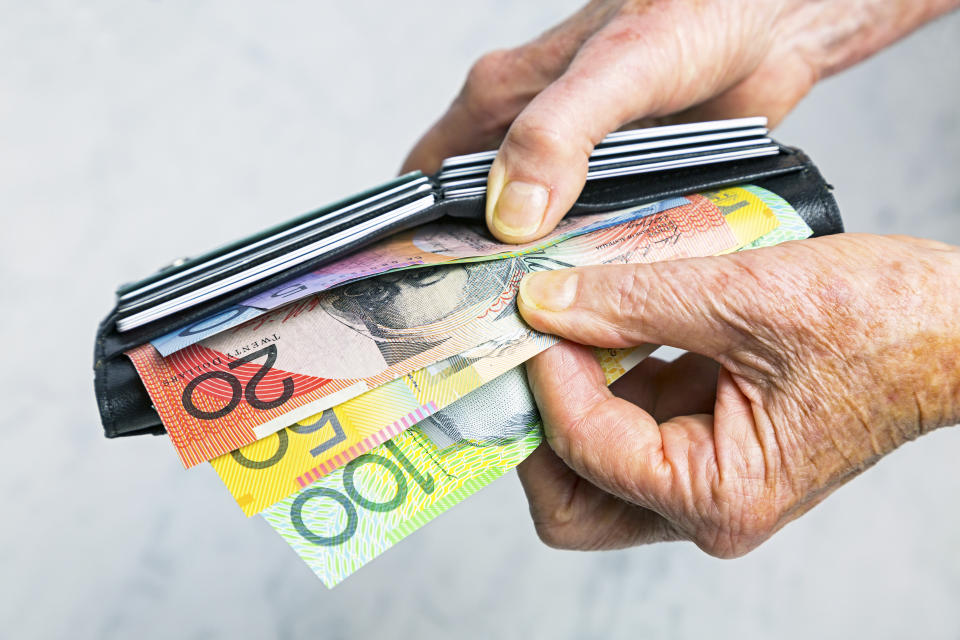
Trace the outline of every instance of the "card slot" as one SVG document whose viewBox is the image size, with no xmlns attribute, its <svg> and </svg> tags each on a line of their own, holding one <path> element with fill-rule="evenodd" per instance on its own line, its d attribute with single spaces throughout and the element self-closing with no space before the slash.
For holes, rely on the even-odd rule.
<svg viewBox="0 0 960 640">
<path fill-rule="evenodd" d="M 125 331 L 121 333 L 116 329 L 116 307 L 104 321 L 104 329 L 98 333 L 98 359 L 123 357 L 123 352 L 160 336 L 186 327 L 193 323 L 242 303 L 250 298 L 287 282 L 292 278 L 304 275 L 323 265 L 347 255 L 352 251 L 400 231 L 441 218 L 449 205 L 448 203 L 435 203 L 416 213 L 404 216 L 371 234 L 360 238 L 353 244 L 348 243 L 321 253 L 291 268 L 269 276 L 252 284 L 205 301 L 182 311 Z"/>
<path fill-rule="evenodd" d="M 435 204 L 435 197 L 432 193 L 404 206 L 343 230 L 333 235 L 293 252 L 280 256 L 256 269 L 245 271 L 169 301 L 160 306 L 151 308 L 129 316 L 119 318 L 116 324 L 118 331 L 127 331 L 186 309 L 297 266 L 323 253 L 334 251 L 343 246 L 360 242 L 366 236 L 372 236 L 382 229 L 395 224 L 406 217 L 412 216 Z"/>
<path fill-rule="evenodd" d="M 200 272 L 192 276 L 175 282 L 150 294 L 145 294 L 135 299 L 120 303 L 118 310 L 121 315 L 126 315 L 138 309 L 158 304 L 185 290 L 199 287 L 204 283 L 230 274 L 238 269 L 265 262 L 294 246 L 314 240 L 318 235 L 336 233 L 342 228 L 378 216 L 384 209 L 401 205 L 418 194 L 433 189 L 431 184 L 419 181 L 413 190 L 405 190 L 390 198 L 378 200 L 374 205 L 355 211 L 348 215 L 338 215 L 319 228 L 313 225 L 307 231 L 278 243 L 272 243 L 257 251 L 247 254 L 213 269 Z"/>
<path fill-rule="evenodd" d="M 313 227 L 362 207 L 367 207 L 404 191 L 414 191 L 421 185 L 429 183 L 428 177 L 415 173 L 404 176 L 397 180 L 387 183 L 370 195 L 359 199 L 351 198 L 352 203 L 342 206 L 334 205 L 296 218 L 279 226 L 279 231 L 267 230 L 190 260 L 176 267 L 174 271 L 166 269 L 150 277 L 132 285 L 135 289 L 129 287 L 117 298 L 122 301 L 132 300 L 162 286 L 167 286 L 191 274 L 228 260 L 237 261 L 245 254 L 261 246 L 267 245 L 291 234 L 307 231 Z"/>
</svg>

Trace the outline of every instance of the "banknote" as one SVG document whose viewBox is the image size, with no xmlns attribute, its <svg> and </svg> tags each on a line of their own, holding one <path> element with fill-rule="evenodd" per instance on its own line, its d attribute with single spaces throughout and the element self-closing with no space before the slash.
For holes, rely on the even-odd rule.
<svg viewBox="0 0 960 640">
<path fill-rule="evenodd" d="M 479 345 L 467 351 L 399 378 L 283 429 L 270 436 L 214 459 L 210 463 L 244 512 L 250 516 L 311 483 L 469 393 L 557 342 L 556 338 L 525 329 L 517 334 Z"/>
<path fill-rule="evenodd" d="M 243 302 L 151 341 L 161 356 L 165 356 L 220 332 L 239 325 L 279 306 L 357 280 L 402 269 L 448 263 L 458 263 L 512 257 L 545 248 L 573 237 L 651 215 L 688 204 L 687 198 L 675 197 L 644 205 L 616 211 L 564 218 L 547 237 L 534 242 L 517 245 L 496 242 L 482 224 L 453 220 L 429 224 L 401 233 L 304 275 L 289 280 Z"/>
<path fill-rule="evenodd" d="M 542 441 L 541 421 L 526 381 L 523 367 L 517 367 L 396 437 L 308 487 L 266 509 L 261 515 L 292 547 L 329 588 L 420 527 L 518 465 Z M 603 350 L 600 359 L 609 383 L 647 356 L 655 346 L 618 351 Z"/>
<path fill-rule="evenodd" d="M 721 212 L 706 196 L 689 196 L 688 204 L 630 223 L 591 233 L 595 245 L 592 251 L 570 252 L 560 244 L 516 258 L 397 272 L 363 280 L 274 310 L 257 319 L 163 358 L 147 343 L 128 352 L 186 467 L 217 457 L 387 382 L 499 336 L 512 335 L 525 326 L 515 309 L 515 294 L 521 277 L 531 271 L 616 261 L 650 261 L 713 254 L 735 248 L 745 241 L 734 234 Z M 630 235 L 629 249 L 618 241 L 618 234 Z M 777 222 L 768 209 L 758 213 Z M 638 230 L 631 225 L 645 221 L 644 229 Z M 744 190 L 743 198 L 754 198 Z"/>
</svg>

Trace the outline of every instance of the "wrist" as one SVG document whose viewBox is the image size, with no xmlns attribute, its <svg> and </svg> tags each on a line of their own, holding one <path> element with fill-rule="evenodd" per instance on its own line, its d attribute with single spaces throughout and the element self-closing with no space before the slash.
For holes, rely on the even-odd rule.
<svg viewBox="0 0 960 640">
<path fill-rule="evenodd" d="M 810 309 L 810 316 L 793 320 L 801 330 L 785 350 L 792 353 L 786 375 L 779 384 L 789 389 L 772 412 L 774 423 L 783 425 L 784 458 L 792 469 L 798 495 L 807 495 L 830 487 L 865 468 L 903 444 L 937 428 L 960 422 L 960 286 L 960 249 L 936 242 L 909 238 L 848 234 L 811 241 L 805 246 L 818 248 L 819 259 L 804 259 L 798 281 L 807 286 L 800 309 Z"/>
<path fill-rule="evenodd" d="M 960 317 L 960 289 L 955 284 L 960 281 L 960 249 L 937 242 L 908 238 L 886 238 L 888 252 L 887 259 L 877 268 L 886 272 L 873 293 L 880 315 L 875 321 L 885 326 L 868 335 L 864 349 L 872 351 L 868 357 L 873 365 L 869 380 L 877 386 L 879 393 L 872 394 L 872 407 L 866 409 L 876 427 L 875 438 L 888 444 L 879 453 L 886 453 L 906 442 L 938 428 L 960 423 Z"/>
<path fill-rule="evenodd" d="M 913 353 L 918 366 L 913 376 L 913 386 L 916 390 L 916 402 L 920 416 L 916 432 L 918 436 L 938 428 L 960 423 L 960 344 L 960 289 L 957 285 L 960 280 L 960 249 L 938 243 L 929 243 L 936 246 L 931 258 L 930 279 L 924 283 L 928 289 L 924 297 L 924 309 L 926 313 L 924 331 L 914 336 Z"/>
<path fill-rule="evenodd" d="M 811 0 L 793 0 L 786 3 L 779 24 L 778 37 L 803 58 L 820 79 L 839 72 L 869 57 L 909 34 L 926 23 L 960 6 L 960 0 L 860 0 L 854 3 L 847 0 L 831 0 L 827 2 Z"/>
</svg>

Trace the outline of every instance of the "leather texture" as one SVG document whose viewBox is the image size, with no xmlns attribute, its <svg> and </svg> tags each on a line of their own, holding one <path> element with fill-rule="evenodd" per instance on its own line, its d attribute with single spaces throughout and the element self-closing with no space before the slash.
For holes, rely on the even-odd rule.
<svg viewBox="0 0 960 640">
<path fill-rule="evenodd" d="M 424 211 L 385 229 L 378 235 L 331 253 L 291 271 L 276 275 L 241 291 L 232 293 L 171 317 L 122 333 L 115 331 L 116 309 L 107 316 L 98 328 L 94 353 L 95 391 L 105 435 L 109 437 L 164 433 L 164 428 L 131 362 L 122 354 L 126 350 L 230 307 L 248 298 L 393 233 L 447 216 L 462 219 L 483 219 L 485 203 L 484 196 L 447 200 L 439 186 L 435 184 L 438 202 Z M 616 178 L 588 183 L 572 210 L 571 215 L 609 211 L 734 184 L 753 183 L 777 193 L 792 205 L 818 236 L 843 232 L 842 220 L 830 187 L 807 156 L 798 149 L 781 146 L 782 153 L 775 156 Z"/>
</svg>

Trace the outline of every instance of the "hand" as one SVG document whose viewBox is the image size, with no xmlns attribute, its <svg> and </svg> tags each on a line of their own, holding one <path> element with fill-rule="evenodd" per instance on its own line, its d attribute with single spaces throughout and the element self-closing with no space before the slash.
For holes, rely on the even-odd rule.
<svg viewBox="0 0 960 640">
<path fill-rule="evenodd" d="M 525 242 L 546 235 L 569 210 L 584 186 L 589 156 L 595 144 L 619 127 L 744 116 L 765 115 L 776 125 L 819 79 L 855 63 L 958 4 L 960 0 L 721 0 L 598 0 L 527 45 L 486 55 L 475 64 L 450 108 L 411 151 L 403 170 L 435 171 L 444 157 L 491 148 L 503 141 L 488 178 L 486 219 L 492 233 L 504 242 Z"/>
<path fill-rule="evenodd" d="M 693 352 L 669 364 L 654 360 L 643 363 L 608 390 L 600 367 L 588 349 L 572 342 L 561 343 L 528 362 L 528 377 L 543 418 L 546 440 L 519 468 L 537 532 L 551 546 L 586 549 L 613 548 L 673 539 L 689 539 L 710 554 L 727 558 L 747 552 L 883 456 L 910 439 L 960 419 L 960 250 L 937 242 L 865 235 L 840 235 L 718 257 L 638 265 L 613 265 L 531 274 L 521 282 L 519 309 L 532 327 L 579 343 L 613 348 L 649 343 L 673 345 Z"/>
</svg>

